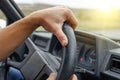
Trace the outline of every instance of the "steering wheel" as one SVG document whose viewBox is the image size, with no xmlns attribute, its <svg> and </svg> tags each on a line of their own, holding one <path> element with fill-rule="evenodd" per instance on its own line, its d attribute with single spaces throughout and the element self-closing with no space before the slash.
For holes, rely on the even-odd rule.
<svg viewBox="0 0 120 80">
<path fill-rule="evenodd" d="M 26 58 L 21 62 L 16 62 L 9 60 L 8 61 L 8 65 L 12 67 L 14 67 L 20 70 L 23 75 L 25 79 L 26 80 L 44 80 L 48 77 L 51 72 L 57 72 L 57 79 L 55 80 L 69 80 L 71 75 L 74 73 L 75 64 L 76 60 L 76 53 L 75 55 L 76 47 L 76 40 L 74 32 L 70 25 L 66 23 L 64 23 L 63 26 L 63 30 L 66 35 L 68 39 L 68 45 L 65 47 L 63 47 L 63 51 L 62 55 L 63 54 L 62 58 L 61 63 L 57 60 L 55 56 L 51 55 L 50 52 L 46 52 L 42 50 L 38 49 L 34 43 L 28 38 L 25 42 L 25 43 L 28 48 L 29 52 Z M 53 34 L 54 38 L 55 39 L 51 39 L 52 41 L 50 42 L 53 42 L 53 40 L 58 41 Z M 56 43 L 59 44 L 61 43 Z"/>
</svg>

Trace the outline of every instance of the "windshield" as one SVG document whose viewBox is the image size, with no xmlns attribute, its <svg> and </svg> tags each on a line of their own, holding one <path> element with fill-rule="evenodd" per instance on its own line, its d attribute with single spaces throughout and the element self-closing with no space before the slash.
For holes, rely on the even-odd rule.
<svg viewBox="0 0 120 80">
<path fill-rule="evenodd" d="M 42 9 L 53 6 L 62 5 L 66 6 L 72 9 L 75 15 L 79 21 L 79 24 L 76 30 L 83 30 L 96 33 L 99 34 L 101 34 L 109 36 L 115 37 L 119 38 L 118 37 L 120 34 L 119 32 L 120 30 L 120 0 L 15 0 L 20 7 L 23 11 L 25 14 L 26 15 L 27 15 L 34 11 Z"/>
</svg>

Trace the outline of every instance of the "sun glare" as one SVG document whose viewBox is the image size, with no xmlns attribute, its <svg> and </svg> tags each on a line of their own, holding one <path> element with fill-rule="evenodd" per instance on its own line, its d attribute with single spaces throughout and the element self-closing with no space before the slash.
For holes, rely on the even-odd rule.
<svg viewBox="0 0 120 80">
<path fill-rule="evenodd" d="M 111 0 L 101 0 L 101 1 L 98 6 L 98 11 L 99 9 L 102 13 L 106 14 L 110 14 L 112 11 L 112 5 Z"/>
<path fill-rule="evenodd" d="M 112 9 L 109 7 L 104 7 L 106 8 L 101 8 L 99 9 L 102 13 L 107 14 L 107 15 L 112 13 Z"/>
<path fill-rule="evenodd" d="M 89 25 L 92 26 L 94 26 L 94 28 L 99 29 L 112 29 L 119 26 L 118 22 L 119 18 L 118 20 L 119 13 L 117 12 L 119 12 L 117 8 L 114 7 L 112 3 L 114 3 L 110 0 L 99 0 L 101 1 L 96 0 L 95 3 L 97 5 L 94 6 L 95 10 L 94 15 L 93 13 L 94 17 L 93 16 Z M 96 24 L 92 24 L 92 22 L 94 23 Z"/>
</svg>

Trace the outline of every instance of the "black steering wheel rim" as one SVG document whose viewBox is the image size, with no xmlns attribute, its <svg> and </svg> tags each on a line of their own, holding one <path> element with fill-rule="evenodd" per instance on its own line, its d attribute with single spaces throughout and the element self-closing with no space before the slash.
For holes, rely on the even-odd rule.
<svg viewBox="0 0 120 80">
<path fill-rule="evenodd" d="M 76 61 L 76 53 L 75 55 L 76 47 L 76 40 L 74 32 L 72 28 L 69 24 L 65 22 L 63 26 L 63 31 L 66 35 L 68 39 L 68 45 L 67 46 L 63 48 L 63 52 L 62 61 L 59 71 L 58 70 L 57 80 L 68 80 L 70 77 L 74 72 L 75 65 Z M 56 37 L 53 35 L 53 40 L 52 38 L 53 43 L 52 41 L 53 44 L 50 45 L 52 46 L 56 41 L 58 41 Z M 54 47 L 50 47 L 50 52 L 52 52 L 53 48 Z M 58 44 L 60 44 L 59 42 Z"/>
</svg>

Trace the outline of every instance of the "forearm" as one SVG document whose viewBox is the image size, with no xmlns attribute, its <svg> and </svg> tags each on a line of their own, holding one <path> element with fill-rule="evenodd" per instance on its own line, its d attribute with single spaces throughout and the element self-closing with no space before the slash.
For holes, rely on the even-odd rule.
<svg viewBox="0 0 120 80">
<path fill-rule="evenodd" d="M 26 38 L 39 26 L 43 26 L 45 30 L 52 32 L 55 36 L 56 34 L 56 36 L 62 45 L 65 46 L 68 44 L 68 41 L 66 36 L 62 30 L 62 26 L 65 21 L 67 21 L 73 28 L 73 29 L 77 26 L 78 22 L 74 15 L 73 15 L 72 11 L 67 8 L 63 7 L 55 7 L 46 9 L 38 11 L 37 11 L 33 13 L 27 17 L 24 18 L 16 22 L 11 25 L 8 26 L 8 27 L 1 30 L 0 31 L 0 60 L 4 59 L 8 56 L 22 43 L 23 43 Z"/>
<path fill-rule="evenodd" d="M 27 17 L 25 18 L 24 18 L 16 22 L 11 25 L 7 26 L 7 28 L 1 29 L 0 32 L 0 60 L 4 59 L 12 53 L 20 44 L 24 42 L 24 41 L 37 27 L 37 25 L 35 25 L 31 22 L 32 20 L 32 18 Z"/>
</svg>

